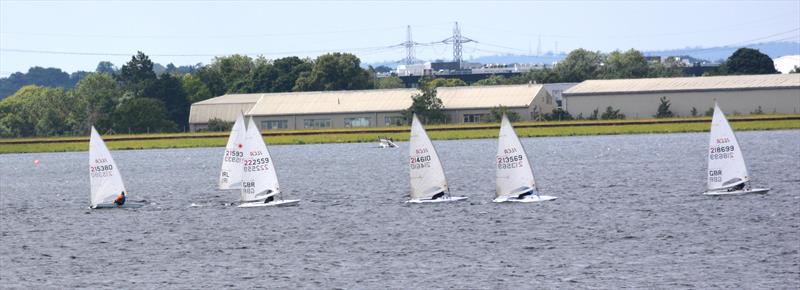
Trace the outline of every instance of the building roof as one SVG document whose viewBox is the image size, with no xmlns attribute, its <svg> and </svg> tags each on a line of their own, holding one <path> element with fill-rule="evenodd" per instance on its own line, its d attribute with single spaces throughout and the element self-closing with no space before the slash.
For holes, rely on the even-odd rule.
<svg viewBox="0 0 800 290">
<path fill-rule="evenodd" d="M 416 89 L 384 89 L 380 90 L 330 91 L 245 94 L 229 94 L 192 104 L 189 119 L 190 123 L 206 123 L 209 119 L 216 118 L 232 122 L 241 111 L 250 116 L 306 115 L 313 114 L 335 114 L 377 112 L 399 112 L 410 107 L 412 103 L 412 96 L 421 92 Z M 489 108 L 498 106 L 515 107 L 527 107 L 542 90 L 542 85 L 525 84 L 521 85 L 443 87 L 437 88 L 437 96 L 441 99 L 445 109 L 464 109 Z"/>
<path fill-rule="evenodd" d="M 766 75 L 746 75 L 724 76 L 692 77 L 668 78 L 626 79 L 602 80 L 586 80 L 562 93 L 566 96 L 645 93 L 684 91 L 727 90 L 793 88 L 800 88 L 800 74 L 768 74 Z"/>
<path fill-rule="evenodd" d="M 443 87 L 437 88 L 437 97 L 441 99 L 445 109 L 460 109 L 489 108 L 498 106 L 513 107 L 526 107 L 530 105 L 535 97 L 539 94 L 543 87 L 542 85 L 534 84 L 524 84 L 522 85 L 506 85 L 484 86 Z"/>
<path fill-rule="evenodd" d="M 247 112 L 256 104 L 263 94 L 230 94 L 217 97 L 194 103 L 190 107 L 189 123 L 206 123 L 208 120 L 216 118 L 226 121 L 234 121 L 240 112 Z"/>
<path fill-rule="evenodd" d="M 301 92 L 279 93 L 264 94 L 260 100 L 247 114 L 257 116 L 306 114 L 326 114 L 372 112 L 399 111 L 406 109 L 411 105 L 413 95 L 419 92 L 415 89 L 387 89 L 385 90 L 330 91 Z"/>
<path fill-rule="evenodd" d="M 260 97 L 267 94 L 227 94 L 222 96 L 221 96 L 194 103 L 193 105 L 223 104 L 255 103 L 259 100 Z"/>
</svg>

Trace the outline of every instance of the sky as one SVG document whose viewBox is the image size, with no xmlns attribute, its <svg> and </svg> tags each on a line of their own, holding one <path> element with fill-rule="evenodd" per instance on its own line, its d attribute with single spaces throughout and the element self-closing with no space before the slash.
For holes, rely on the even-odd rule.
<svg viewBox="0 0 800 290">
<path fill-rule="evenodd" d="M 94 71 L 99 61 L 110 61 L 119 67 L 141 50 L 157 63 L 181 65 L 212 62 L 213 57 L 234 54 L 261 55 L 270 59 L 288 56 L 313 57 L 329 52 L 351 52 L 366 62 L 399 61 L 405 57 L 405 49 L 398 45 L 406 41 L 407 25 L 411 28 L 417 58 L 424 59 L 452 59 L 452 46 L 440 42 L 453 35 L 454 22 L 458 22 L 462 35 L 476 41 L 463 44 L 463 59 L 485 55 L 508 54 L 535 54 L 551 51 L 566 52 L 578 48 L 603 51 L 635 49 L 649 50 L 746 44 L 776 40 L 800 42 L 800 0 L 776 1 L 284 1 L 0 1 L 0 77 L 19 71 L 26 72 L 31 66 L 56 67 L 68 71 Z"/>
</svg>

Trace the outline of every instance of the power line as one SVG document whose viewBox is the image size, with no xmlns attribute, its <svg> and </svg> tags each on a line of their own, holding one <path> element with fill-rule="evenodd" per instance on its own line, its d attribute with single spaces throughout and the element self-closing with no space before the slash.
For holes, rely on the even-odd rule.
<svg viewBox="0 0 800 290">
<path fill-rule="evenodd" d="M 390 46 L 369 47 L 353 48 L 327 49 L 298 51 L 284 51 L 262 52 L 232 53 L 221 53 L 211 54 L 207 53 L 195 54 L 166 54 L 156 53 L 147 55 L 158 57 L 212 57 L 226 55 L 237 54 L 254 56 L 263 55 L 284 55 L 293 54 L 316 53 L 323 53 L 337 51 L 373 51 L 378 50 L 395 49 L 396 45 Z M 129 56 L 133 54 L 129 53 L 103 52 L 68 51 L 42 50 L 7 48 L 0 48 L 0 51 L 7 52 L 27 53 L 36 54 L 69 55 L 100 56 Z"/>
<path fill-rule="evenodd" d="M 405 28 L 400 26 L 387 27 L 351 29 L 319 31 L 298 32 L 276 33 L 243 34 L 237 35 L 226 34 L 222 35 L 187 34 L 167 35 L 120 35 L 98 34 L 49 33 L 21 32 L 0 32 L 0 34 L 11 35 L 46 37 L 88 38 L 99 38 L 130 39 L 223 39 L 250 38 L 262 38 L 286 36 L 296 37 L 333 34 L 338 35 L 345 33 L 376 32 L 382 32 L 394 30 L 399 30 Z M 420 25 L 414 27 L 425 27 L 440 26 L 447 23 L 437 23 L 433 24 Z"/>
</svg>

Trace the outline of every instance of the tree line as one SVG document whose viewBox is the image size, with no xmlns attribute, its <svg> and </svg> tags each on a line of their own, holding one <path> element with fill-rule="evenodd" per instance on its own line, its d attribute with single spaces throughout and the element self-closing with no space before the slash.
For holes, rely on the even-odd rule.
<svg viewBox="0 0 800 290">
<path fill-rule="evenodd" d="M 242 55 L 217 57 L 208 65 L 180 66 L 154 64 L 145 53 L 139 52 L 118 69 L 110 62 L 100 62 L 95 72 L 78 72 L 71 75 L 56 69 L 31 68 L 27 74 L 19 73 L 0 79 L 0 94 L 13 94 L 0 101 L 0 137 L 86 135 L 90 126 L 94 126 L 101 132 L 131 133 L 172 132 L 184 130 L 188 124 L 189 107 L 193 103 L 224 94 L 336 90 L 384 89 L 405 87 L 398 77 L 376 78 L 376 69 L 361 67 L 360 59 L 349 53 L 329 53 L 315 58 L 286 57 L 272 60 L 261 57 L 253 58 Z M 492 85 L 534 83 L 577 82 L 589 79 L 664 77 L 682 76 L 681 67 L 668 63 L 648 62 L 642 53 L 632 49 L 624 52 L 616 51 L 606 54 L 577 48 L 554 67 L 536 70 L 514 77 L 491 76 L 472 85 Z M 772 60 L 756 50 L 743 48 L 736 51 L 714 74 L 738 74 L 775 73 Z M 436 78 L 423 80 L 422 91 L 407 112 L 419 112 L 422 118 L 432 122 L 444 121 L 435 97 L 435 87 L 467 85 L 464 81 L 457 79 Z M 567 117 L 566 112 L 551 112 L 553 118 Z M 502 112 L 504 108 L 496 108 L 496 112 Z M 21 86 L 13 92 L 6 92 Z"/>
<path fill-rule="evenodd" d="M 10 96 L 0 101 L 0 137 L 86 135 L 90 126 L 94 126 L 101 132 L 131 133 L 172 132 L 184 130 L 188 124 L 188 117 L 190 104 L 224 94 L 245 93 L 332 90 L 354 90 L 375 88 L 375 73 L 368 69 L 362 69 L 360 61 L 355 55 L 344 53 L 330 53 L 311 59 L 289 57 L 271 60 L 261 57 L 256 58 L 240 55 L 216 57 L 211 64 L 185 67 L 176 67 L 170 64 L 157 74 L 157 67 L 146 54 L 139 52 L 118 70 L 109 62 L 100 62 L 96 72 L 86 73 L 75 84 L 49 83 L 23 86 Z"/>
</svg>

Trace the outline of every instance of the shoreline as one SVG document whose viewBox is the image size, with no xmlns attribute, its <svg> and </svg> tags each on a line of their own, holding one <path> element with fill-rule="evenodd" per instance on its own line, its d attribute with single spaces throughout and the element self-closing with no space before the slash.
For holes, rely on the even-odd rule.
<svg viewBox="0 0 800 290">
<path fill-rule="evenodd" d="M 626 120 L 604 120 L 588 121 L 584 120 L 551 122 L 520 122 L 513 124 L 519 137 L 545 137 L 678 133 L 707 132 L 710 127 L 710 117 L 694 118 L 648 119 Z M 308 130 L 261 131 L 268 145 L 378 142 L 378 137 L 388 137 L 398 141 L 408 141 L 409 127 L 392 127 L 386 128 Z M 196 133 L 139 134 L 133 135 L 108 135 L 103 137 L 111 150 L 163 149 L 174 148 L 224 147 L 228 137 L 228 132 L 203 132 Z M 0 154 L 84 151 L 88 150 L 88 137 L 75 137 L 25 138 L 0 140 Z M 499 123 L 488 123 L 473 125 L 437 125 L 425 126 L 432 140 L 450 140 L 496 138 L 499 130 Z M 742 117 L 734 117 L 729 119 L 735 131 L 756 131 L 800 129 L 800 114 L 794 115 L 766 115 Z"/>
</svg>

